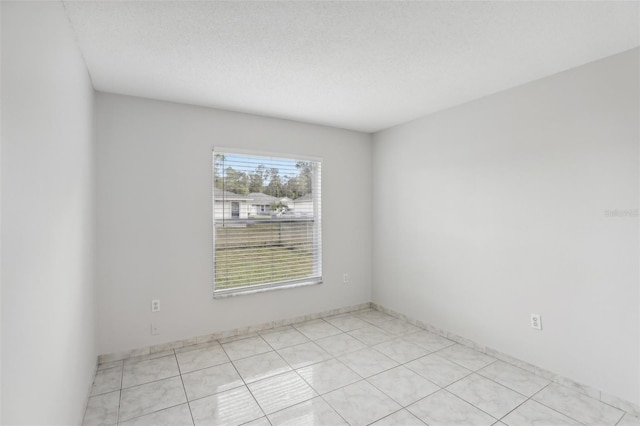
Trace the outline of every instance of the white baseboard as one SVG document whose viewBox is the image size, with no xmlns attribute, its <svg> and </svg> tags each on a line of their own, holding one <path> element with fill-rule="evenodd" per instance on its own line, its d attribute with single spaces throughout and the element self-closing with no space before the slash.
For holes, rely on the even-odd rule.
<svg viewBox="0 0 640 426">
<path fill-rule="evenodd" d="M 151 346 L 113 353 L 98 355 L 98 361 L 99 364 L 152 354 L 217 340 L 230 338 L 241 335 L 293 324 L 326 317 L 355 311 L 370 308 L 372 304 L 369 302 L 360 304 L 321 312 L 287 319 L 268 322 L 253 326 L 245 327 L 188 338 Z"/>
<path fill-rule="evenodd" d="M 302 316 L 219 332 L 187 338 L 157 345 L 125 351 L 103 354 L 98 356 L 98 363 L 104 363 L 157 353 L 222 339 L 229 339 L 233 337 L 321 318 L 347 313 L 369 308 L 375 309 L 419 327 L 513 365 L 584 394 L 636 416 L 640 416 L 640 406 L 621 398 L 605 393 L 600 390 L 544 369 L 469 339 L 422 322 L 373 302 L 368 302 L 360 304 Z"/>
<path fill-rule="evenodd" d="M 372 302 L 371 306 L 375 309 L 394 317 L 398 318 L 418 327 L 434 333 L 453 341 L 471 348 L 540 376 L 581 393 L 585 394 L 604 403 L 625 411 L 635 416 L 640 416 L 640 406 L 621 398 L 606 393 L 591 386 L 583 384 L 571 379 L 557 374 L 524 361 L 469 339 L 441 329 L 414 319 L 390 309 L 376 303 Z"/>
</svg>

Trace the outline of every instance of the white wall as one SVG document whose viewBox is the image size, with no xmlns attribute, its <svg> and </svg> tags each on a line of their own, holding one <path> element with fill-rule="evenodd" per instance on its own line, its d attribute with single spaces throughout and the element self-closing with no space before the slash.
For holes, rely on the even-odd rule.
<svg viewBox="0 0 640 426">
<path fill-rule="evenodd" d="M 605 210 L 639 208 L 639 55 L 637 49 L 374 134 L 373 167 L 374 214 L 373 301 L 630 401 L 639 402 L 638 217 L 605 217 Z M 544 332 L 533 331 L 529 325 L 530 313 L 541 313 Z M 402 208 L 408 203 L 391 204 L 397 200 L 410 200 L 411 211 Z"/>
<path fill-rule="evenodd" d="M 98 299 L 99 353 L 108 353 L 135 348 L 367 302 L 371 301 L 371 144 L 369 135 L 324 127 L 157 101 L 99 93 L 97 97 L 98 167 Z M 212 294 L 211 149 L 214 145 L 235 148 L 323 157 L 323 208 L 324 284 L 214 300 Z M 161 312 L 150 313 L 150 300 L 161 299 Z M 152 321 L 159 326 L 160 335 L 152 336 L 149 329 Z M 352 277 L 351 283 L 343 285 L 341 277 L 347 271 Z M 355 206 L 347 215 L 343 213 L 343 205 Z"/>
<path fill-rule="evenodd" d="M 80 424 L 95 366 L 94 235 L 93 91 L 61 2 L 2 2 L 2 196 L 2 424 Z"/>
</svg>

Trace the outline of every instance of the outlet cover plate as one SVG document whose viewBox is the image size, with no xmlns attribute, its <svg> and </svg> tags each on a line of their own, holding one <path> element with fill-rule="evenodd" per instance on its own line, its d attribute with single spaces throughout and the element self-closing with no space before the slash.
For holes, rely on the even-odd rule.
<svg viewBox="0 0 640 426">
<path fill-rule="evenodd" d="M 541 316 L 538 314 L 531 314 L 531 321 L 530 319 L 531 327 L 534 329 L 542 331 L 541 320 Z"/>
</svg>

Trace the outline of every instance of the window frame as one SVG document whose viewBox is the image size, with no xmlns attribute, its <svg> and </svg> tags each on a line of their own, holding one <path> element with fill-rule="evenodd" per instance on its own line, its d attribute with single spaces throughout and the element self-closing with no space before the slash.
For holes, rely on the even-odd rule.
<svg viewBox="0 0 640 426">
<path fill-rule="evenodd" d="M 313 156 L 265 151 L 236 148 L 221 146 L 213 146 L 211 153 L 211 182 L 212 254 L 212 293 L 214 299 L 285 289 L 322 284 L 323 280 L 323 250 L 321 201 L 322 197 L 322 158 Z M 215 164 L 216 154 L 242 155 L 296 161 L 306 161 L 316 163 L 319 169 L 319 173 L 313 172 L 312 194 L 314 217 L 313 231 L 314 235 L 313 246 L 316 251 L 311 256 L 316 259 L 312 264 L 312 276 L 299 279 L 273 283 L 257 284 L 217 290 L 216 285 L 216 222 L 215 199 Z"/>
</svg>

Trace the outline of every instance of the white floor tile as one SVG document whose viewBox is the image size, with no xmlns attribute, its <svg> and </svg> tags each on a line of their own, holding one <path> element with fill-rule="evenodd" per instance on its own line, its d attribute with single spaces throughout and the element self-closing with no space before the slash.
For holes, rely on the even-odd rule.
<svg viewBox="0 0 640 426">
<path fill-rule="evenodd" d="M 354 337 L 363 343 L 370 346 L 382 343 L 389 340 L 393 340 L 394 336 L 377 327 L 372 325 L 368 325 L 368 326 L 356 329 L 347 333 L 351 336 Z"/>
<path fill-rule="evenodd" d="M 122 387 L 126 388 L 162 379 L 180 375 L 175 355 L 171 354 L 160 358 L 150 359 L 133 363 L 125 363 L 124 368 L 122 382 Z"/>
<path fill-rule="evenodd" d="M 580 426 L 580 423 L 560 413 L 532 400 L 528 400 L 523 404 L 518 407 L 501 420 L 509 426 L 526 426 L 533 425 L 556 426 Z"/>
<path fill-rule="evenodd" d="M 593 398 L 433 333 L 421 330 L 409 323 L 372 309 L 236 336 L 216 341 L 204 338 L 208 342 L 98 365 L 82 426 L 203 425 L 235 424 L 249 426 L 293 425 L 460 426 L 474 425 L 511 426 L 537 425 L 544 426 L 640 426 L 638 418 Z"/>
<path fill-rule="evenodd" d="M 437 352 L 439 356 L 448 360 L 456 363 L 470 370 L 475 371 L 484 367 L 496 361 L 496 359 L 492 357 L 460 344 L 456 344 L 447 347 Z"/>
<path fill-rule="evenodd" d="M 472 374 L 447 387 L 449 392 L 470 403 L 496 418 L 499 419 L 524 402 L 527 398 L 520 394 L 490 380 L 476 374 Z"/>
<path fill-rule="evenodd" d="M 322 361 L 331 358 L 330 354 L 313 342 L 308 342 L 306 343 L 281 349 L 277 351 L 290 366 L 296 369 Z"/>
<path fill-rule="evenodd" d="M 269 415 L 272 426 L 339 426 L 348 424 L 321 398 L 317 397 L 298 404 Z"/>
<path fill-rule="evenodd" d="M 273 350 L 260 336 L 255 336 L 249 338 L 221 344 L 230 359 L 233 361 Z"/>
<path fill-rule="evenodd" d="M 323 397 L 329 404 L 334 409 L 352 426 L 367 425 L 388 415 L 400 409 L 399 405 L 383 393 L 370 384 L 365 381 L 361 381 L 327 394 Z"/>
<path fill-rule="evenodd" d="M 214 344 L 209 344 L 204 347 L 197 349 L 180 352 L 176 354 L 181 373 L 183 374 L 205 368 L 229 362 L 229 359 L 220 345 L 216 343 Z"/>
<path fill-rule="evenodd" d="M 624 416 L 616 426 L 640 426 L 640 420 L 639 418 L 627 413 Z"/>
<path fill-rule="evenodd" d="M 315 397 L 317 394 L 296 372 L 290 372 L 265 379 L 249 384 L 248 387 L 260 406 L 267 415 Z"/>
<path fill-rule="evenodd" d="M 318 320 L 305 323 L 299 324 L 294 325 L 295 328 L 311 340 L 315 340 L 334 335 L 342 333 L 342 331 L 329 323 L 323 320 Z"/>
<path fill-rule="evenodd" d="M 407 407 L 407 410 L 426 423 L 430 426 L 486 426 L 493 425 L 497 420 L 481 410 L 462 400 L 444 390 L 441 390 Z"/>
<path fill-rule="evenodd" d="M 374 346 L 375 349 L 399 363 L 406 363 L 426 355 L 430 352 L 425 349 L 401 338 L 398 339 L 390 340 Z"/>
<path fill-rule="evenodd" d="M 358 351 L 349 353 L 337 358 L 354 371 L 364 378 L 366 378 L 399 365 L 398 363 L 389 358 L 385 355 L 371 348 L 366 348 Z"/>
<path fill-rule="evenodd" d="M 96 373 L 91 392 L 91 396 L 93 396 L 115 391 L 121 389 L 123 366 L 99 370 Z"/>
<path fill-rule="evenodd" d="M 292 328 L 291 328 L 280 331 L 261 335 L 263 338 L 273 349 L 280 349 L 291 346 L 307 342 L 310 340 L 297 330 Z"/>
<path fill-rule="evenodd" d="M 170 378 L 137 386 L 122 390 L 121 395 L 119 418 L 120 422 L 144 415 L 187 402 L 181 378 L 179 377 Z"/>
<path fill-rule="evenodd" d="M 120 390 L 99 395 L 89 398 L 83 421 L 83 426 L 116 425 L 118 417 L 118 410 L 120 398 Z"/>
<path fill-rule="evenodd" d="M 297 370 L 298 374 L 319 394 L 324 394 L 360 380 L 361 377 L 335 358 L 308 366 Z"/>
<path fill-rule="evenodd" d="M 249 422 L 245 423 L 241 426 L 272 426 L 270 421 L 268 420 L 266 416 L 265 416 Z"/>
<path fill-rule="evenodd" d="M 532 396 L 550 383 L 550 381 L 546 379 L 504 362 L 499 360 L 477 371 L 477 373 L 526 396 Z"/>
<path fill-rule="evenodd" d="M 372 426 L 425 426 L 425 423 L 420 420 L 412 414 L 406 410 L 400 410 L 372 424 Z"/>
<path fill-rule="evenodd" d="M 367 381 L 389 396 L 401 405 L 406 406 L 411 404 L 439 390 L 440 387 L 412 371 L 403 366 L 399 366 L 371 377 Z"/>
<path fill-rule="evenodd" d="M 345 333 L 340 334 L 316 340 L 316 343 L 333 356 L 338 356 L 349 352 L 353 352 L 367 347 L 366 345 L 353 337 Z"/>
<path fill-rule="evenodd" d="M 434 352 L 444 348 L 456 344 L 454 342 L 436 334 L 426 331 L 420 331 L 415 333 L 414 333 L 403 336 L 404 339 L 420 346 L 424 348 L 430 352 Z"/>
<path fill-rule="evenodd" d="M 257 404 L 251 394 L 245 386 L 219 393 L 211 396 L 193 401 L 189 403 L 194 421 L 196 426 L 238 425 L 252 421 L 264 416 L 263 412 Z"/>
<path fill-rule="evenodd" d="M 617 421 L 622 418 L 624 412 L 580 393 L 554 383 L 552 383 L 533 397 L 533 399 L 553 409 L 563 413 L 576 420 L 590 426 L 615 425 Z"/>
<path fill-rule="evenodd" d="M 377 327 L 393 335 L 402 335 L 406 334 L 413 333 L 420 331 L 421 329 L 404 321 L 397 319 L 392 319 L 388 321 L 382 321 L 377 323 Z"/>
<path fill-rule="evenodd" d="M 234 361 L 233 363 L 240 374 L 246 383 L 249 383 L 292 370 L 291 368 L 282 358 L 278 353 L 272 351 Z"/>
<path fill-rule="evenodd" d="M 367 322 L 357 317 L 350 314 L 345 314 L 336 316 L 333 317 L 325 318 L 326 321 L 330 323 L 344 332 L 352 331 L 353 330 L 364 327 L 370 325 Z"/>
<path fill-rule="evenodd" d="M 405 364 L 405 366 L 429 380 L 442 387 L 444 387 L 472 373 L 471 371 L 459 365 L 449 361 L 434 354 L 431 354 Z"/>
<path fill-rule="evenodd" d="M 193 426 L 193 422 L 190 410 L 188 404 L 182 404 L 177 406 L 165 409 L 160 411 L 123 422 L 120 423 L 119 426 Z"/>
<path fill-rule="evenodd" d="M 244 382 L 237 372 L 234 366 L 230 363 L 226 363 L 184 374 L 183 373 L 182 378 L 188 400 L 190 401 L 222 392 L 245 385 Z"/>
<path fill-rule="evenodd" d="M 360 318 L 369 323 L 376 325 L 380 324 L 384 322 L 394 320 L 395 318 L 391 316 L 375 310 L 365 310 L 354 313 L 354 315 Z"/>
</svg>

